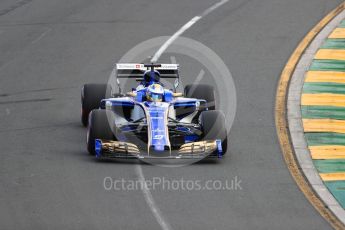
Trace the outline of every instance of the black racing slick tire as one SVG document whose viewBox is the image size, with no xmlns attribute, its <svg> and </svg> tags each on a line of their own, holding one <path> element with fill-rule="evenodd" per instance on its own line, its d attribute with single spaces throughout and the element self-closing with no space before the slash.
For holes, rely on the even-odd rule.
<svg viewBox="0 0 345 230">
<path fill-rule="evenodd" d="M 89 116 L 89 123 L 87 133 L 87 147 L 88 151 L 91 155 L 95 155 L 95 139 L 111 140 L 115 140 L 112 127 L 110 125 L 114 119 L 114 115 L 112 111 L 97 109 L 96 110 L 92 110 Z"/>
<path fill-rule="evenodd" d="M 110 98 L 112 90 L 110 85 L 104 84 L 85 84 L 82 89 L 81 92 L 81 121 L 84 126 L 88 126 L 88 119 L 90 112 L 94 109 L 95 109 L 99 108 L 101 100 L 103 99 Z"/>
<path fill-rule="evenodd" d="M 227 132 L 226 127 L 225 116 L 223 112 L 218 110 L 214 110 L 212 111 L 203 111 L 200 116 L 200 122 L 203 134 L 203 140 L 213 140 L 220 139 L 222 144 L 223 156 L 227 151 L 227 147 L 228 143 L 227 138 Z"/>
<path fill-rule="evenodd" d="M 216 105 L 215 96 L 215 92 L 213 86 L 202 84 L 191 84 L 186 86 L 185 85 L 184 93 L 185 97 L 192 98 L 202 99 L 206 100 L 207 103 L 206 106 L 208 109 L 209 110 L 215 110 Z"/>
</svg>

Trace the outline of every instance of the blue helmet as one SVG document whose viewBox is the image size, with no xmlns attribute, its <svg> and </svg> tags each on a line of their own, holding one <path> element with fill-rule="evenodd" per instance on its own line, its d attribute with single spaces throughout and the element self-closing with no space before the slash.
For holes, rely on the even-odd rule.
<svg viewBox="0 0 345 230">
<path fill-rule="evenodd" d="M 164 88 L 159 84 L 153 84 L 148 87 L 147 86 L 146 95 L 148 101 L 157 102 L 161 102 L 163 100 L 164 92 Z"/>
</svg>

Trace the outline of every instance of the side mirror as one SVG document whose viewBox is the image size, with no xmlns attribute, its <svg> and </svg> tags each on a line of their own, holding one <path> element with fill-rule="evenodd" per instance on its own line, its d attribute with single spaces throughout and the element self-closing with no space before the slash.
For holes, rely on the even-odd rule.
<svg viewBox="0 0 345 230">
<path fill-rule="evenodd" d="M 174 88 L 175 92 L 176 90 L 179 85 L 179 80 L 180 79 L 176 78 L 174 84 Z"/>
<path fill-rule="evenodd" d="M 118 78 L 116 78 L 116 81 L 118 86 L 119 94 L 122 94 L 122 91 L 120 82 Z"/>
</svg>

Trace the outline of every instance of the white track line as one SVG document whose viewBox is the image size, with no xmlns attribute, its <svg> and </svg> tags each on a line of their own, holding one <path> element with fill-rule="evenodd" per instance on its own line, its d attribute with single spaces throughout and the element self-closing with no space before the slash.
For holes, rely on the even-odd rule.
<svg viewBox="0 0 345 230">
<path fill-rule="evenodd" d="M 145 200 L 151 210 L 151 211 L 159 224 L 163 230 L 170 230 L 172 229 L 170 225 L 164 220 L 163 216 L 155 203 L 155 202 L 150 191 L 147 187 L 141 166 L 140 165 L 136 165 L 136 172 L 141 185 L 142 184 L 143 184 L 142 189 L 143 195 L 144 193 Z"/>
<path fill-rule="evenodd" d="M 177 64 L 176 57 L 175 56 L 171 56 L 170 59 L 171 63 L 173 64 Z"/>
<path fill-rule="evenodd" d="M 52 29 L 48 29 L 41 34 L 41 35 L 31 42 L 31 44 L 35 44 L 36 43 L 40 40 L 50 32 L 52 31 Z"/>
<path fill-rule="evenodd" d="M 215 4 L 208 8 L 203 12 L 199 15 L 194 17 L 184 25 L 165 42 L 158 50 L 154 55 L 151 60 L 151 62 L 157 62 L 157 61 L 166 49 L 182 34 L 198 21 L 222 5 L 228 2 L 228 0 L 221 0 L 221 1 Z M 172 228 L 164 218 L 159 209 L 155 203 L 152 195 L 149 189 L 145 186 L 142 190 L 146 201 L 157 221 L 163 230 L 171 230 Z M 145 178 L 142 170 L 141 165 L 137 165 L 136 168 L 136 172 L 138 176 L 139 180 L 145 183 Z M 202 78 L 203 74 L 201 74 Z"/>
<path fill-rule="evenodd" d="M 160 57 L 167 48 L 182 34 L 198 21 L 222 5 L 228 2 L 228 0 L 221 0 L 221 1 L 213 5 L 207 9 L 202 13 L 199 15 L 194 17 L 184 25 L 166 41 L 159 49 L 154 55 L 151 60 L 151 62 L 157 62 Z"/>
</svg>

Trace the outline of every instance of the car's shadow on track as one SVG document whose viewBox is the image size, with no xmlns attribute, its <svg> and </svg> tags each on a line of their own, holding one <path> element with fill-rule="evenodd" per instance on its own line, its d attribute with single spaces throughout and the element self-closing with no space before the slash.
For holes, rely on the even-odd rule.
<svg viewBox="0 0 345 230">
<path fill-rule="evenodd" d="M 138 159 L 97 159 L 96 157 L 92 156 L 86 152 L 81 153 L 85 156 L 84 160 L 91 162 L 93 162 L 99 164 L 109 164 L 138 165 L 145 165 L 158 166 L 162 166 L 164 167 L 165 165 L 158 165 L 140 160 Z M 214 165 L 221 164 L 221 160 L 216 158 L 208 159 L 207 158 L 196 162 L 195 162 L 191 164 L 185 164 L 182 166 L 205 165 Z M 174 165 L 172 164 L 166 165 L 168 167 L 174 167 Z"/>
</svg>

